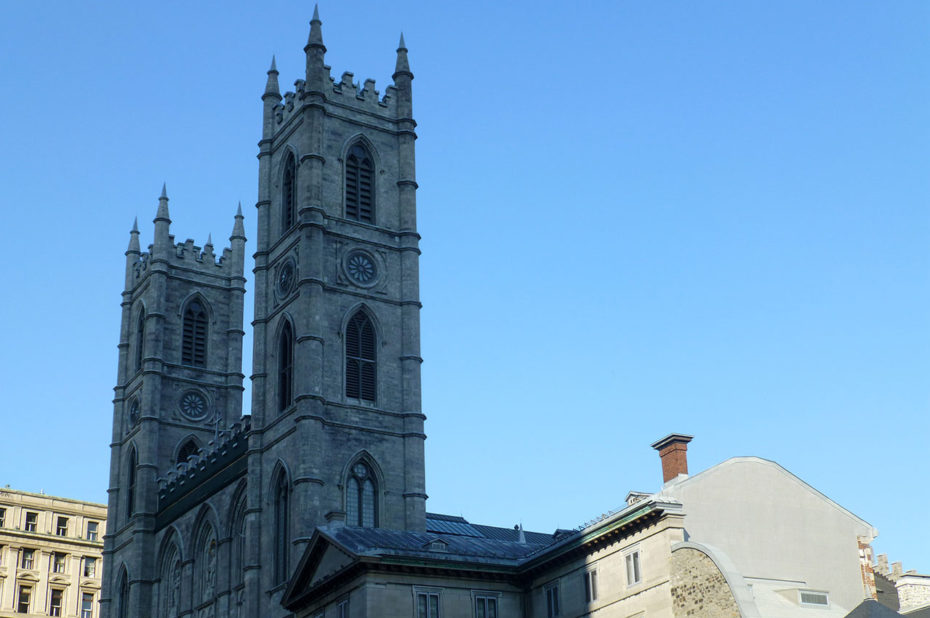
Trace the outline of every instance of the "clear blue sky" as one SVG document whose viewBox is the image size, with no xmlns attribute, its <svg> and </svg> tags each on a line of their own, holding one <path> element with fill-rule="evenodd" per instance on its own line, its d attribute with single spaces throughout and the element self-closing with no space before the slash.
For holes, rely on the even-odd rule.
<svg viewBox="0 0 930 618">
<path fill-rule="evenodd" d="M 775 460 L 880 529 L 876 550 L 930 573 L 930 494 L 926 488 L 930 395 L 930 2 L 803 1 L 791 2 L 326 2 L 320 8 L 332 72 L 390 84 L 398 33 L 404 30 L 414 73 L 421 243 L 424 410 L 427 414 L 428 508 L 482 522 L 544 530 L 575 526 L 621 504 L 628 490 L 657 490 L 661 482 L 658 459 L 648 444 L 672 431 L 695 434 L 689 453 L 692 473 L 739 454 Z M 0 482 L 17 488 L 105 501 L 124 252 L 135 215 L 148 245 L 160 186 L 167 180 L 176 239 L 227 239 L 238 200 L 243 203 L 249 239 L 255 241 L 256 158 L 265 72 L 274 52 L 285 88 L 301 76 L 312 2 L 113 3 L 93 2 L 5 2 L 0 7 L 3 241 L 0 245 L 3 421 Z"/>
</svg>

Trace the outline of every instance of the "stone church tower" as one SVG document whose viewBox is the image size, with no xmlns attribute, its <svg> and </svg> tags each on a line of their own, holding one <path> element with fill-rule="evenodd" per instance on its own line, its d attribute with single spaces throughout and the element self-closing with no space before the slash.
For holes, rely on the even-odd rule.
<svg viewBox="0 0 930 618">
<path fill-rule="evenodd" d="M 347 72 L 336 82 L 325 64 L 320 20 L 315 10 L 306 47 L 306 76 L 281 97 L 274 60 L 264 90 L 255 255 L 255 305 L 251 415 L 242 416 L 241 358 L 245 237 L 241 210 L 236 216 L 229 248 L 218 258 L 209 242 L 202 248 L 172 241 L 166 192 L 159 199 L 153 243 L 143 254 L 135 225 L 128 248 L 113 429 L 102 615 L 115 618 L 144 617 L 286 616 L 280 597 L 314 529 L 323 525 L 425 531 L 424 433 L 420 399 L 418 238 L 416 220 L 412 78 L 402 37 L 392 83 L 380 97 L 372 79 L 358 85 Z"/>
</svg>

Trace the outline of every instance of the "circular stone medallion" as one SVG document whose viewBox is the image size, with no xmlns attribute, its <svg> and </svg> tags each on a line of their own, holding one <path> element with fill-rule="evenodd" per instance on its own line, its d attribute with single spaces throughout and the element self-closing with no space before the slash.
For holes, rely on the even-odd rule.
<svg viewBox="0 0 930 618">
<path fill-rule="evenodd" d="M 293 259 L 288 259 L 278 268 L 277 279 L 277 290 L 279 297 L 286 297 L 293 289 L 296 277 L 296 268 Z"/>
<path fill-rule="evenodd" d="M 191 420 L 199 420 L 205 417 L 207 412 L 207 405 L 206 401 L 202 395 L 194 391 L 188 391 L 181 396 L 180 403 L 180 411 L 186 417 Z"/>
<path fill-rule="evenodd" d="M 345 269 L 350 279 L 355 283 L 362 286 L 368 286 L 375 283 L 378 274 L 376 265 L 374 260 L 368 253 L 361 251 L 353 251 L 346 256 L 345 263 Z"/>
</svg>

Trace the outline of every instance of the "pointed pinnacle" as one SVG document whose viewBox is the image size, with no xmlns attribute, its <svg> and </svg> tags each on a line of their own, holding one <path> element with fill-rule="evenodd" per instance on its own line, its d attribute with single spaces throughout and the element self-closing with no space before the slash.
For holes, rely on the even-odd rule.
<svg viewBox="0 0 930 618">
<path fill-rule="evenodd" d="M 241 205 L 241 200 L 240 202 L 239 200 L 237 209 L 236 218 L 242 218 L 243 216 Z"/>
<path fill-rule="evenodd" d="M 131 231 L 131 233 L 139 234 L 138 225 L 138 217 L 135 217 Z"/>
<path fill-rule="evenodd" d="M 316 3 L 315 3 L 313 15 L 312 17 L 312 21 L 320 21 L 318 8 L 318 4 Z"/>
<path fill-rule="evenodd" d="M 166 191 L 166 182 L 164 182 L 163 185 L 161 194 L 159 198 L 160 200 L 163 199 L 167 200 L 168 198 Z"/>
<path fill-rule="evenodd" d="M 269 73 L 273 72 L 277 74 L 275 54 L 273 55 L 270 68 L 268 72 Z"/>
<path fill-rule="evenodd" d="M 205 246 L 211 246 L 213 245 L 212 238 L 212 233 L 208 233 L 208 238 Z"/>
<path fill-rule="evenodd" d="M 395 71 L 393 77 L 395 80 L 400 75 L 405 75 L 412 78 L 412 74 L 410 71 L 409 63 L 407 53 L 408 51 L 405 45 L 403 34 L 401 33 L 397 55 L 395 67 Z"/>
<path fill-rule="evenodd" d="M 324 47 L 321 30 L 321 21 L 319 17 L 318 7 L 315 5 L 313 17 L 310 22 L 311 26 L 307 45 L 305 51 L 312 47 Z"/>
<path fill-rule="evenodd" d="M 139 253 L 140 249 L 139 234 L 137 222 L 137 216 L 134 220 L 132 229 L 130 233 L 130 239 L 127 251 L 127 253 Z"/>
<path fill-rule="evenodd" d="M 398 49 L 402 49 L 406 50 L 407 49 L 405 43 L 403 32 L 400 33 L 400 38 L 398 46 Z"/>
<path fill-rule="evenodd" d="M 239 203 L 235 219 L 234 226 L 230 240 L 238 239 L 245 241 L 245 236 L 242 211 L 241 206 L 241 201 Z"/>
</svg>

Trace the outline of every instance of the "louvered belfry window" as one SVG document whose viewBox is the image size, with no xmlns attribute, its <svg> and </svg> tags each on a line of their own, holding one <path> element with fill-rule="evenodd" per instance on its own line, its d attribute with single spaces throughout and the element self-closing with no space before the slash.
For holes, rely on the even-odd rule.
<svg viewBox="0 0 930 618">
<path fill-rule="evenodd" d="M 349 321 L 346 334 L 346 396 L 371 401 L 376 401 L 376 342 L 374 327 L 369 317 L 363 310 L 359 310 Z"/>
<path fill-rule="evenodd" d="M 292 404 L 293 396 L 293 336 L 291 326 L 289 322 L 285 322 L 280 337 L 278 353 L 279 373 L 278 396 L 278 410 L 282 411 Z"/>
<path fill-rule="evenodd" d="M 361 145 L 357 144 L 350 148 L 346 161 L 345 190 L 345 209 L 347 218 L 369 223 L 374 223 L 373 210 L 373 198 L 374 166 L 370 155 Z"/>
<path fill-rule="evenodd" d="M 296 166 L 293 153 L 289 153 L 285 162 L 283 176 L 282 207 L 282 233 L 288 230 L 295 224 L 296 198 Z"/>
<path fill-rule="evenodd" d="M 188 305 L 184 315 L 183 323 L 182 360 L 183 364 L 201 367 L 206 366 L 207 317 L 206 310 L 200 301 L 194 300 Z"/>
</svg>

